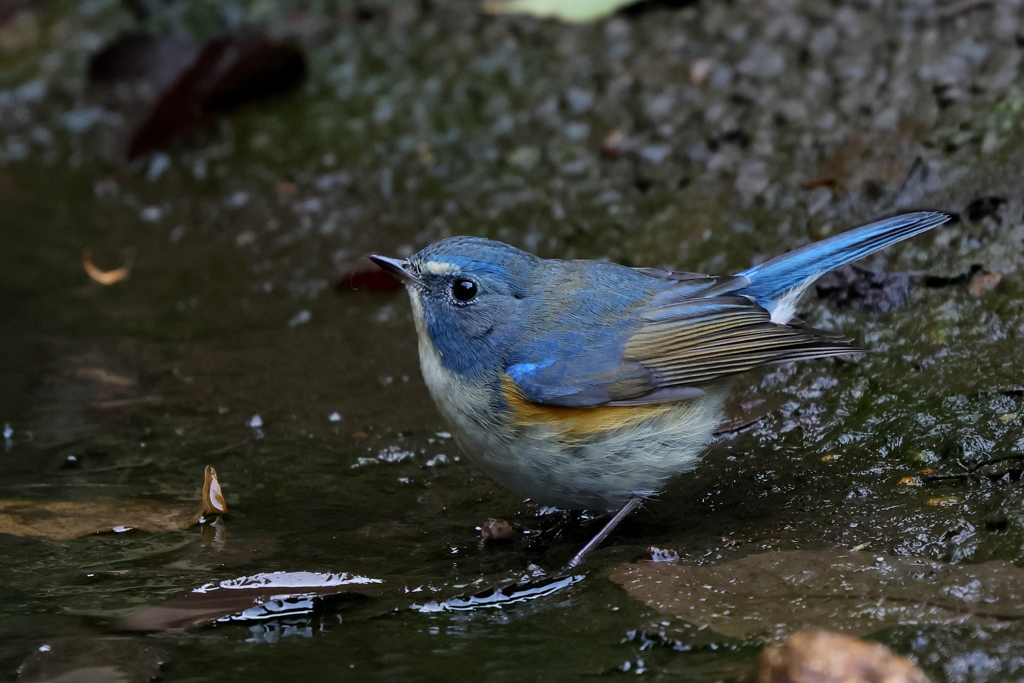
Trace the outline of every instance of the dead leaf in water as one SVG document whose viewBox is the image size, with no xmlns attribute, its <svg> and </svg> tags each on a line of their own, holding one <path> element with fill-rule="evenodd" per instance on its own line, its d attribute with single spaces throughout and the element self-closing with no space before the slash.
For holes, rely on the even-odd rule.
<svg viewBox="0 0 1024 683">
<path fill-rule="evenodd" d="M 381 580 L 341 573 L 335 574 L 307 572 L 271 572 L 206 584 L 185 595 L 163 604 L 144 609 L 130 616 L 118 625 L 118 631 L 158 631 L 195 627 L 216 621 L 257 621 L 281 617 L 315 613 L 330 605 L 343 601 L 362 600 L 370 597 L 364 592 L 367 586 L 382 583 Z"/>
<path fill-rule="evenodd" d="M 240 33 L 212 38 L 203 45 L 190 63 L 180 70 L 172 83 L 162 91 L 142 120 L 134 130 L 128 143 L 128 158 L 132 159 L 141 154 L 166 147 L 172 140 L 198 126 L 209 122 L 225 111 L 242 104 L 292 89 L 306 76 L 306 62 L 303 53 L 293 44 L 277 41 L 258 33 Z"/>
<path fill-rule="evenodd" d="M 816 626 L 862 635 L 896 624 L 963 623 L 995 624 L 1024 619 L 1024 571 L 1008 562 L 991 562 L 974 566 L 952 565 L 923 558 L 887 556 L 878 553 L 833 550 L 773 552 L 753 555 L 732 562 L 703 566 L 646 562 L 619 565 L 609 575 L 631 595 L 658 610 L 728 636 L 742 639 L 757 636 L 773 641 L 802 628 Z"/>
<path fill-rule="evenodd" d="M 39 537 L 54 540 L 67 540 L 93 534 L 138 530 L 152 532 L 176 531 L 187 528 L 208 516 L 227 513 L 227 508 L 214 467 L 206 466 L 203 499 L 198 512 L 194 506 L 175 506 L 148 500 L 119 500 L 103 498 L 79 501 L 0 500 L 0 534 L 28 537 Z"/>
</svg>

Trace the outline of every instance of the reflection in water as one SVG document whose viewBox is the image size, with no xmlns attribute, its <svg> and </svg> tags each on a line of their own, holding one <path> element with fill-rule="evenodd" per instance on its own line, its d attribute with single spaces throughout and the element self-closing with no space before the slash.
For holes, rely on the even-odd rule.
<svg viewBox="0 0 1024 683">
<path fill-rule="evenodd" d="M 421 605 L 413 604 L 411 608 L 422 613 L 428 613 L 450 611 L 463 611 L 481 608 L 501 607 L 512 604 L 524 602 L 553 594 L 582 580 L 586 575 L 570 575 L 536 581 L 517 583 L 489 589 L 469 596 L 458 596 L 441 602 L 431 601 Z"/>
<path fill-rule="evenodd" d="M 267 572 L 221 581 L 217 583 L 210 582 L 193 590 L 192 593 L 206 593 L 219 589 L 248 589 L 259 588 L 263 589 L 282 588 L 304 588 L 315 589 L 356 584 L 380 584 L 382 580 L 343 573 L 291 572 Z"/>
</svg>

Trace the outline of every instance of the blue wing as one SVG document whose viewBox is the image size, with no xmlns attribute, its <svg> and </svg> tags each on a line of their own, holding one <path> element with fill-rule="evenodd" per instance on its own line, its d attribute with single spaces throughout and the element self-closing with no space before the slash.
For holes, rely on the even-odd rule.
<svg viewBox="0 0 1024 683">
<path fill-rule="evenodd" d="M 686 399 L 699 394 L 706 383 L 765 364 L 858 352 L 848 337 L 773 320 L 771 312 L 785 296 L 790 307 L 802 288 L 830 270 L 947 222 L 952 216 L 937 212 L 917 212 L 873 223 L 802 248 L 728 278 L 579 262 L 561 262 L 562 272 L 541 292 L 543 301 L 556 303 L 535 307 L 527 326 L 531 336 L 508 360 L 506 371 L 528 402 L 554 406 L 577 407 L 647 404 Z"/>
<path fill-rule="evenodd" d="M 849 353 L 852 349 L 848 338 L 803 327 L 771 323 L 770 313 L 750 298 L 735 293 L 750 284 L 746 277 L 717 277 L 645 270 L 633 271 L 645 279 L 641 297 L 622 296 L 615 310 L 604 310 L 600 317 L 583 312 L 574 324 L 562 324 L 537 334 L 515 356 L 505 371 L 530 403 L 579 408 L 603 405 L 637 405 L 681 400 L 702 394 L 705 383 L 768 363 Z M 609 292 L 588 292 L 604 301 Z"/>
</svg>

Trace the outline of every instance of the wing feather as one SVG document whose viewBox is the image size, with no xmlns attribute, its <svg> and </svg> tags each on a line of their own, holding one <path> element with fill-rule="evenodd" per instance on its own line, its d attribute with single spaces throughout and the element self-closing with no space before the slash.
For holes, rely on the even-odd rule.
<svg viewBox="0 0 1024 683">
<path fill-rule="evenodd" d="M 567 357 L 550 357 L 550 349 L 562 347 L 555 336 L 535 340 L 528 348 L 536 357 L 527 357 L 510 366 L 507 371 L 529 402 L 572 407 L 591 407 L 601 405 L 640 405 L 687 399 L 700 394 L 702 385 L 758 366 L 787 361 L 839 355 L 859 351 L 848 337 L 792 324 L 773 324 L 770 313 L 751 297 L 735 293 L 749 286 L 747 276 L 711 276 L 646 269 L 634 272 L 648 275 L 650 290 L 641 306 L 624 307 L 620 314 L 602 318 L 584 335 L 594 343 Z"/>
</svg>

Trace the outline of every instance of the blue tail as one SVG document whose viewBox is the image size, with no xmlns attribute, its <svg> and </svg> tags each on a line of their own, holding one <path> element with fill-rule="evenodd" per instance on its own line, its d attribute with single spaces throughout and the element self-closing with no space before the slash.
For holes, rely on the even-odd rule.
<svg viewBox="0 0 1024 683">
<path fill-rule="evenodd" d="M 798 293 L 823 274 L 908 238 L 946 223 L 953 216 L 940 212 L 917 212 L 898 216 L 859 227 L 780 256 L 738 274 L 749 278 L 751 284 L 735 293 L 752 297 L 765 309 L 772 311 L 785 295 L 794 291 Z"/>
</svg>

